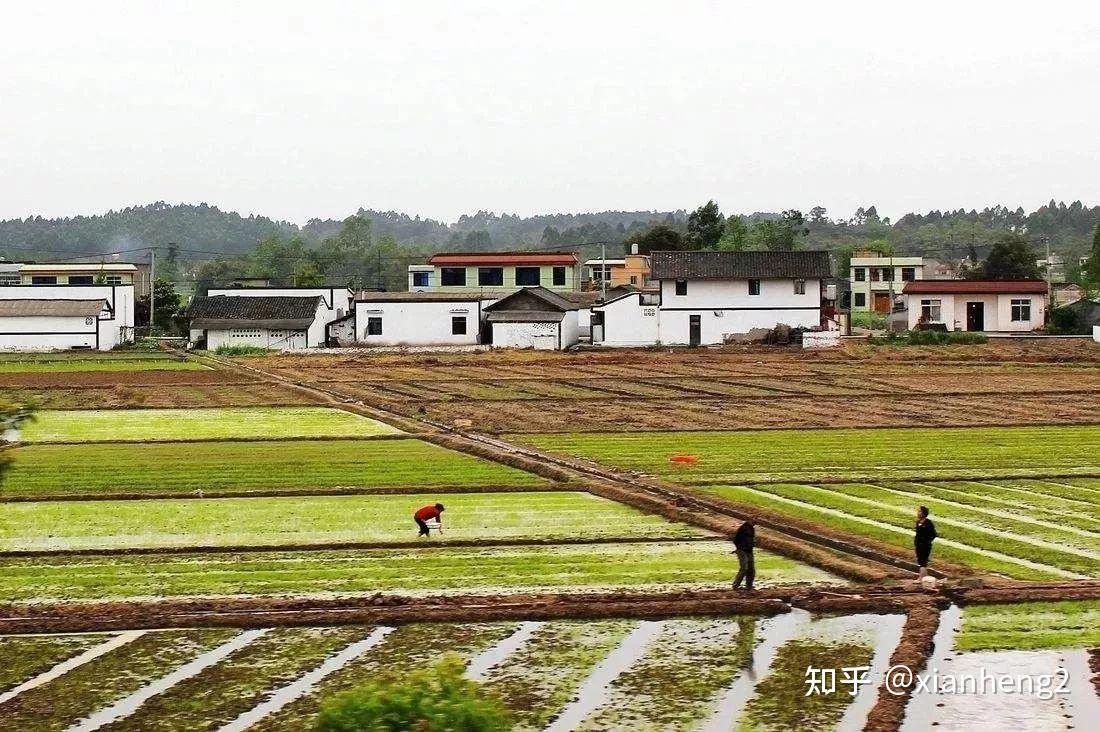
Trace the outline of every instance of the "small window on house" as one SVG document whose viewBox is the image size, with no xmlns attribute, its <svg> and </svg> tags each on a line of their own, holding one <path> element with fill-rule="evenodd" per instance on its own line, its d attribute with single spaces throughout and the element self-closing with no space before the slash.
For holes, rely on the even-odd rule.
<svg viewBox="0 0 1100 732">
<path fill-rule="evenodd" d="M 760 295 L 761 291 L 761 281 L 758 279 L 748 279 L 748 287 L 749 295 L 756 296 Z"/>
<path fill-rule="evenodd" d="M 675 283 L 675 294 L 678 296 L 687 296 L 687 280 L 677 280 Z"/>
<path fill-rule="evenodd" d="M 32 276 L 31 281 L 31 285 L 57 285 L 57 276 Z"/>
<path fill-rule="evenodd" d="M 441 270 L 441 286 L 466 286 L 466 269 L 463 267 L 443 267 Z"/>
<path fill-rule="evenodd" d="M 638 276 L 634 275 L 633 275 L 631 276 L 630 277 L 630 284 L 636 286 L 638 283 Z"/>
<path fill-rule="evenodd" d="M 478 269 L 478 285 L 484 287 L 488 286 L 493 287 L 503 287 L 503 267 L 483 267 Z"/>
<path fill-rule="evenodd" d="M 422 271 L 422 272 L 413 272 L 413 287 L 428 287 L 430 283 L 430 272 Z"/>
<path fill-rule="evenodd" d="M 566 285 L 566 268 L 562 266 L 560 267 L 554 267 L 552 274 L 552 282 L 553 286 L 561 287 Z"/>
<path fill-rule="evenodd" d="M 854 307 L 866 307 L 866 293 L 853 293 L 854 301 Z"/>
<path fill-rule="evenodd" d="M 794 282 L 794 294 L 799 295 L 806 295 L 806 281 L 803 279 L 795 279 Z"/>
<path fill-rule="evenodd" d="M 894 272 L 892 268 L 887 267 L 881 269 L 881 280 L 887 282 L 894 281 Z"/>
<path fill-rule="evenodd" d="M 108 285 L 121 285 L 123 282 L 121 275 L 107 275 L 104 282 Z"/>
<path fill-rule="evenodd" d="M 452 324 L 452 335 L 465 335 L 467 332 L 467 321 L 465 317 L 461 316 L 454 316 L 451 318 Z"/>
<path fill-rule="evenodd" d="M 866 268 L 862 267 L 853 268 L 853 277 L 854 281 L 862 282 L 866 280 Z"/>
<path fill-rule="evenodd" d="M 927 322 L 942 322 L 941 307 L 941 299 L 924 299 L 919 302 L 921 302 L 921 320 Z"/>
<path fill-rule="evenodd" d="M 517 267 L 515 271 L 516 283 L 517 286 L 540 286 L 540 267 Z"/>
<path fill-rule="evenodd" d="M 89 275 L 70 275 L 67 280 L 69 285 L 93 285 L 93 276 Z"/>
<path fill-rule="evenodd" d="M 903 267 L 901 270 L 901 280 L 907 282 L 915 280 L 915 267 Z"/>
<path fill-rule="evenodd" d="M 382 317 L 368 317 L 366 335 L 371 336 L 378 336 L 382 335 Z"/>
<path fill-rule="evenodd" d="M 1031 299 L 1011 299 L 1011 322 L 1031 322 Z"/>
</svg>

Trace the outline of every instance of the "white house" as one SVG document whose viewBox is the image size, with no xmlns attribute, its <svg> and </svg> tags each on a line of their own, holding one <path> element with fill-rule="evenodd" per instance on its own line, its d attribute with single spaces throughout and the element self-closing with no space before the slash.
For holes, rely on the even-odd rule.
<svg viewBox="0 0 1100 732">
<path fill-rule="evenodd" d="M 677 345 L 723 344 L 731 336 L 745 333 L 755 328 L 772 328 L 779 324 L 813 329 L 822 325 L 822 280 L 830 275 L 828 253 L 823 251 L 778 252 L 663 251 L 651 253 L 652 277 L 660 283 L 656 299 L 647 293 L 632 293 L 593 307 L 593 342 L 608 346 Z"/>
<path fill-rule="evenodd" d="M 530 287 L 521 289 L 489 305 L 484 308 L 487 328 L 485 341 L 496 347 L 529 348 L 544 350 L 564 350 L 578 343 L 580 335 L 579 310 L 583 308 L 583 304 L 541 287 Z"/>
<path fill-rule="evenodd" d="M 298 297 L 317 296 L 321 297 L 324 311 L 321 317 L 326 323 L 344 316 L 351 312 L 354 295 L 352 291 L 345 287 L 235 287 L 233 288 L 212 288 L 206 292 L 208 296 L 222 295 L 248 297 Z M 317 340 L 323 341 L 323 331 L 319 339 L 311 338 L 311 345 L 318 345 Z"/>
<path fill-rule="evenodd" d="M 219 294 L 193 297 L 186 314 L 190 317 L 190 338 L 193 343 L 205 343 L 207 350 L 215 350 L 222 346 L 254 346 L 264 348 L 290 350 L 326 346 L 327 328 L 333 308 L 321 295 L 267 295 Z"/>
<path fill-rule="evenodd" d="M 46 286 L 81 285 L 133 285 L 137 297 L 148 296 L 151 287 L 150 268 L 146 263 L 140 264 L 112 261 L 108 262 L 41 262 L 31 263 L 7 262 L 0 265 L 0 286 L 23 285 Z"/>
<path fill-rule="evenodd" d="M 134 319 L 134 286 L 116 285 L 7 286 L 0 289 L 0 351 L 46 351 L 76 349 L 108 350 L 133 339 Z"/>
<path fill-rule="evenodd" d="M 924 279 L 925 273 L 923 257 L 884 256 L 876 252 L 861 250 L 854 254 L 850 261 L 851 307 L 852 312 L 872 310 L 875 312 L 889 314 L 893 308 L 893 302 L 901 293 L 906 282 Z"/>
<path fill-rule="evenodd" d="M 944 324 L 949 331 L 1026 332 L 1043 327 L 1046 315 L 1047 283 L 1039 280 L 1012 281 L 964 280 L 925 280 L 906 284 L 904 291 L 908 307 L 908 328 L 913 329 L 923 323 Z"/>
<path fill-rule="evenodd" d="M 476 293 L 382 293 L 361 293 L 356 297 L 353 318 L 354 341 L 364 345 L 393 346 L 472 345 L 480 342 L 483 304 L 493 300 L 484 300 Z"/>
</svg>

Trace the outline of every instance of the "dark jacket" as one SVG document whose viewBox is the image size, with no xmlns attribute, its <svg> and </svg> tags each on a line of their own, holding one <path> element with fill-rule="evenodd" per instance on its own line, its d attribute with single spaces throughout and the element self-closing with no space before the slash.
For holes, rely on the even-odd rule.
<svg viewBox="0 0 1100 732">
<path fill-rule="evenodd" d="M 750 522 L 746 521 L 739 526 L 732 539 L 735 548 L 741 551 L 752 552 L 754 547 L 755 531 L 754 525 Z"/>
<path fill-rule="evenodd" d="M 934 524 L 930 519 L 926 518 L 924 520 L 916 524 L 914 538 L 914 545 L 918 547 L 930 547 L 933 541 L 937 536 Z"/>
</svg>

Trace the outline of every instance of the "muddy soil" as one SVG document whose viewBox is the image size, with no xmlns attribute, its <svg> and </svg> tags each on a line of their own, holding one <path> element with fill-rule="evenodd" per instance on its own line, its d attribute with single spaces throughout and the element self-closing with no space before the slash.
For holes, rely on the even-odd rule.
<svg viewBox="0 0 1100 732">
<path fill-rule="evenodd" d="M 944 588 L 944 593 L 958 605 L 1010 603 L 1033 601 L 1078 600 L 1100 599 L 1100 580 L 1077 580 L 1075 581 L 1039 583 L 1008 582 L 979 587 L 949 586 Z"/>
<path fill-rule="evenodd" d="M 933 638 L 939 625 L 941 606 L 930 602 L 922 604 L 914 604 L 909 607 L 901 638 L 890 659 L 889 666 L 903 665 L 913 671 L 914 682 L 909 685 L 904 694 L 891 693 L 884 682 L 879 688 L 877 701 L 869 713 L 864 728 L 865 732 L 895 732 L 900 726 L 915 683 L 916 675 L 924 668 L 933 649 Z"/>
<path fill-rule="evenodd" d="M 232 372 L 213 370 L 137 370 L 131 371 L 42 372 L 26 373 L 0 373 L 0 387 L 56 387 L 63 388 L 96 387 L 118 385 L 169 385 L 182 386 L 198 384 L 232 384 L 255 383 L 259 380 L 249 381 Z"/>
<path fill-rule="evenodd" d="M 1100 695 L 1100 648 L 1094 648 L 1089 651 L 1089 667 L 1093 674 L 1091 680 L 1097 694 Z"/>
</svg>

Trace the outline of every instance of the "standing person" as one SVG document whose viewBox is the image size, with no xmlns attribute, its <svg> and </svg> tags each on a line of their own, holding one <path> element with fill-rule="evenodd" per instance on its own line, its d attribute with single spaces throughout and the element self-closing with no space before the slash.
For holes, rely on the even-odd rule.
<svg viewBox="0 0 1100 732">
<path fill-rule="evenodd" d="M 752 591 L 755 578 L 755 568 L 753 552 L 755 533 L 755 528 L 753 520 L 746 520 L 739 527 L 734 534 L 732 539 L 739 564 L 739 570 L 733 583 L 733 589 L 739 589 L 744 579 L 747 591 Z"/>
<path fill-rule="evenodd" d="M 418 536 L 430 536 L 430 530 L 427 521 L 434 519 L 438 522 L 439 526 L 442 527 L 442 514 L 445 506 L 441 503 L 435 503 L 437 504 L 424 506 L 416 511 L 413 517 L 415 522 L 419 528 Z"/>
<path fill-rule="evenodd" d="M 914 541 L 914 545 L 917 561 L 919 567 L 918 578 L 923 579 L 927 574 L 927 567 L 930 556 L 933 541 L 937 536 L 934 524 L 929 518 L 929 509 L 922 505 L 917 508 Z"/>
</svg>

